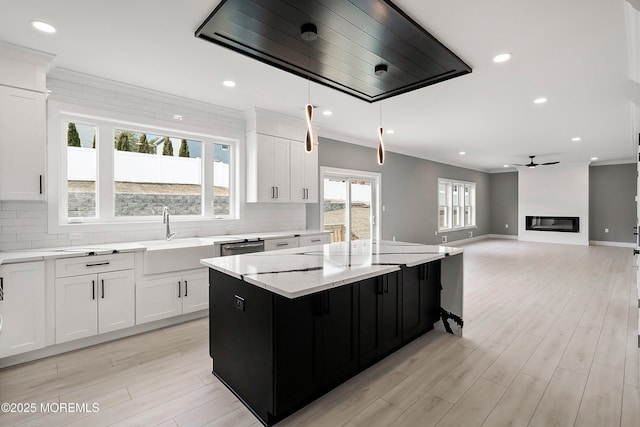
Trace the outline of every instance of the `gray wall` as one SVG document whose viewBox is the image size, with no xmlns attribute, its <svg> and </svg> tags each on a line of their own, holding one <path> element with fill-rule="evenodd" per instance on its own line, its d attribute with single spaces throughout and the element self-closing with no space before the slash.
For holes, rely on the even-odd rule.
<svg viewBox="0 0 640 427">
<path fill-rule="evenodd" d="M 490 175 L 490 233 L 504 235 L 518 235 L 518 172 L 508 172 L 506 173 L 496 173 Z M 504 226 L 508 224 L 508 229 Z"/>
<path fill-rule="evenodd" d="M 376 165 L 375 149 L 323 138 L 319 139 L 319 165 L 331 167 L 377 172 L 382 173 L 382 203 L 385 207 L 382 217 L 382 239 L 390 240 L 394 235 L 398 241 L 407 241 L 428 244 L 441 243 L 441 236 L 434 233 L 437 228 L 437 178 L 457 179 L 476 183 L 477 229 L 470 230 L 477 236 L 490 233 L 490 196 L 489 192 L 490 174 L 434 162 L 404 155 L 387 152 L 384 166 Z M 307 229 L 319 228 L 320 204 L 308 204 L 307 209 Z M 445 233 L 449 242 L 467 238 L 469 230 Z"/>
<path fill-rule="evenodd" d="M 619 165 L 591 166 L 589 170 L 589 240 L 601 241 L 624 242 L 632 243 L 636 241 L 633 232 L 633 228 L 636 224 L 636 203 L 634 199 L 636 195 L 636 165 L 632 163 Z M 605 227 L 609 229 L 609 233 L 604 232 Z"/>
</svg>

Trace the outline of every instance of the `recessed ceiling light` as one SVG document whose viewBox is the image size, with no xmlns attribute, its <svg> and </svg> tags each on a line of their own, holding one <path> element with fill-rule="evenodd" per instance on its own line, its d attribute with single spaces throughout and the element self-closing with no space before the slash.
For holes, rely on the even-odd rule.
<svg viewBox="0 0 640 427">
<path fill-rule="evenodd" d="M 173 119 L 181 121 L 182 119 L 183 121 L 183 116 L 178 114 L 172 115 Z"/>
<path fill-rule="evenodd" d="M 598 160 L 598 157 L 591 157 L 591 161 L 595 161 Z"/>
<path fill-rule="evenodd" d="M 464 155 L 467 153 L 465 151 L 461 151 L 460 150 L 459 155 Z"/>
<path fill-rule="evenodd" d="M 572 143 L 573 142 L 577 142 L 581 141 L 581 138 L 579 137 L 575 137 L 571 138 Z"/>
<path fill-rule="evenodd" d="M 54 33 L 56 32 L 56 28 L 50 24 L 40 21 L 35 20 L 30 22 L 32 26 L 40 31 L 47 33 Z"/>
<path fill-rule="evenodd" d="M 395 131 L 393 129 L 389 129 L 385 131 L 387 132 L 385 133 L 390 134 L 394 134 Z"/>
<path fill-rule="evenodd" d="M 502 63 L 507 61 L 511 59 L 512 55 L 509 53 L 502 53 L 497 55 L 493 57 L 493 62 L 498 63 Z"/>
<path fill-rule="evenodd" d="M 223 80 L 223 85 L 227 87 L 234 87 L 236 86 L 236 82 L 231 80 L 225 80 L 224 82 Z"/>
<path fill-rule="evenodd" d="M 330 116 L 334 113 L 332 111 L 328 110 L 324 110 L 323 113 L 324 116 Z"/>
<path fill-rule="evenodd" d="M 533 101 L 535 104 L 542 104 L 547 102 L 549 100 L 545 97 L 541 97 L 536 99 Z"/>
<path fill-rule="evenodd" d="M 502 166 L 505 168 L 510 167 L 508 166 L 510 165 L 506 164 Z"/>
</svg>

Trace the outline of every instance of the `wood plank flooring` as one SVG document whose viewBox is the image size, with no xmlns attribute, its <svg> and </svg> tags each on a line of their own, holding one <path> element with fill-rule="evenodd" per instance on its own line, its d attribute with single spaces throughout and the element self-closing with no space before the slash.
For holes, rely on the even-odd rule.
<svg viewBox="0 0 640 427">
<path fill-rule="evenodd" d="M 528 426 L 640 426 L 640 352 L 637 346 L 637 294 L 634 262 L 631 249 L 613 247 L 557 245 L 500 240 L 483 240 L 465 246 L 464 338 L 432 331 L 284 420 L 278 426 Z M 35 403 L 38 409 L 30 413 L 0 413 L 0 426 L 210 426 L 247 427 L 261 424 L 211 373 L 211 361 L 208 354 L 208 320 L 203 319 L 6 369 L 0 370 L 0 402 Z M 99 412 L 42 412 L 40 405 L 83 403 L 99 405 Z"/>
</svg>

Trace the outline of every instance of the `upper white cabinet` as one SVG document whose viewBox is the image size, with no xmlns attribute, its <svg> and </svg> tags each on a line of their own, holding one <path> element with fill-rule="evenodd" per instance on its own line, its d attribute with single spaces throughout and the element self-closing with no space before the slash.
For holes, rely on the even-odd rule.
<svg viewBox="0 0 640 427">
<path fill-rule="evenodd" d="M 45 347 L 45 296 L 44 261 L 14 264 L 0 265 L 0 358 L 38 349 Z"/>
<path fill-rule="evenodd" d="M 291 166 L 290 171 L 291 193 L 291 202 L 317 203 L 318 199 L 318 164 L 317 145 L 314 145 L 314 149 L 312 153 L 305 153 L 305 144 L 302 142 L 290 141 L 290 154 Z"/>
<path fill-rule="evenodd" d="M 46 142 L 46 66 L 54 59 L 52 55 L 0 42 L 0 200 L 44 200 L 44 189 Z"/>
<path fill-rule="evenodd" d="M 279 202 L 318 203 L 318 166 L 317 129 L 314 129 L 314 150 L 310 153 L 305 153 L 303 140 L 306 136 L 306 125 L 303 119 L 297 119 L 257 109 L 247 112 L 246 163 L 246 202 Z"/>
<path fill-rule="evenodd" d="M 247 202 L 290 202 L 290 179 L 289 174 L 290 162 L 289 141 L 281 138 L 253 133 L 249 133 L 247 137 Z"/>
<path fill-rule="evenodd" d="M 46 122 L 46 95 L 42 93 L 0 85 L 0 200 L 44 200 L 44 185 L 46 142 L 45 132 Z"/>
</svg>

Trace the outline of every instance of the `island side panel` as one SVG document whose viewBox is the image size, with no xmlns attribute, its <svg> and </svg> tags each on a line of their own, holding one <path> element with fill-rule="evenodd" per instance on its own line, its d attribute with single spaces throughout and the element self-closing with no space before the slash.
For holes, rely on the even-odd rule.
<svg viewBox="0 0 640 427">
<path fill-rule="evenodd" d="M 441 320 L 436 326 L 439 330 L 443 330 L 458 336 L 462 336 L 463 320 L 463 285 L 464 281 L 463 274 L 463 253 L 448 256 L 440 260 L 441 265 L 440 280 L 442 286 L 441 297 L 441 311 L 440 309 Z"/>
<path fill-rule="evenodd" d="M 210 354 L 213 359 L 213 374 L 222 380 L 266 425 L 273 411 L 273 356 L 272 293 L 210 268 L 209 280 L 210 316 Z"/>
</svg>

